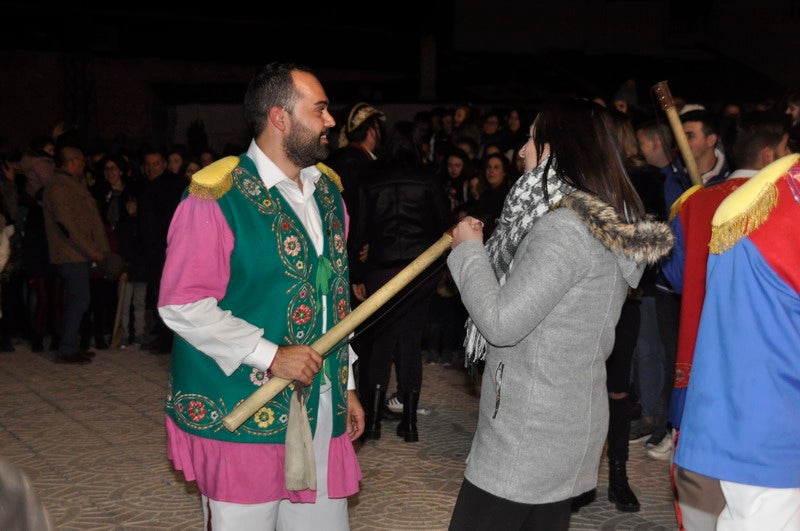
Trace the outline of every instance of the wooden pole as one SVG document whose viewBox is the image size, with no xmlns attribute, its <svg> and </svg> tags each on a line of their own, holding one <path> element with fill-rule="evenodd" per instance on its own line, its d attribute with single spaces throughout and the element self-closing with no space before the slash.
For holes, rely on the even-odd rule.
<svg viewBox="0 0 800 531">
<path fill-rule="evenodd" d="M 450 248 L 452 237 L 446 232 L 442 237 L 350 313 L 310 346 L 322 355 L 348 335 L 362 323 Z M 230 431 L 234 431 L 268 402 L 289 385 L 291 381 L 273 376 L 246 399 L 241 402 L 227 415 L 223 419 L 223 425 Z"/>
<path fill-rule="evenodd" d="M 124 301 L 124 295 L 126 290 L 127 280 L 127 274 L 123 273 L 120 277 L 118 283 L 118 298 L 115 316 L 112 330 L 111 347 L 112 350 L 116 350 L 119 346 L 119 345 L 123 331 L 120 324 Z"/>
<path fill-rule="evenodd" d="M 667 85 L 667 81 L 662 81 L 651 87 L 666 114 L 674 136 L 686 167 L 688 173 L 693 185 L 703 185 L 697 164 L 691 151 L 677 111 L 674 105 L 672 96 Z"/>
</svg>

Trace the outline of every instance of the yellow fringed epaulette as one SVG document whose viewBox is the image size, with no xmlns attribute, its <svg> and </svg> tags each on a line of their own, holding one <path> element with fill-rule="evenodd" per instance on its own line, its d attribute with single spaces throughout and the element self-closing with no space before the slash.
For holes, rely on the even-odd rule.
<svg viewBox="0 0 800 531">
<path fill-rule="evenodd" d="M 232 186 L 233 181 L 232 176 L 232 172 L 239 162 L 239 157 L 233 156 L 229 156 L 218 160 L 196 172 L 192 177 L 189 189 L 190 194 L 202 199 L 218 199 L 224 195 Z"/>
<path fill-rule="evenodd" d="M 778 199 L 776 182 L 788 172 L 790 168 L 800 160 L 800 155 L 792 154 L 771 163 L 737 189 L 722 202 L 716 211 L 712 221 L 712 234 L 709 246 L 710 254 L 720 254 L 730 249 L 742 238 L 746 236 L 759 227 L 767 220 Z"/>
<path fill-rule="evenodd" d="M 694 185 L 685 191 L 672 205 L 669 212 L 668 221 L 672 221 L 674 217 L 678 215 L 682 206 L 687 199 L 693 194 L 697 191 L 703 188 L 703 186 L 699 184 Z"/>
<path fill-rule="evenodd" d="M 333 169 L 321 162 L 316 164 L 316 167 L 332 181 L 337 187 L 340 193 L 344 188 L 340 177 Z"/>
</svg>

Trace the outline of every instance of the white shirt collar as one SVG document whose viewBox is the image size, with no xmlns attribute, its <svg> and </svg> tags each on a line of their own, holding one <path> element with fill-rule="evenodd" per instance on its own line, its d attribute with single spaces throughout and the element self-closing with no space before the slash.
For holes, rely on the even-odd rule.
<svg viewBox="0 0 800 531">
<path fill-rule="evenodd" d="M 287 181 L 294 184 L 292 180 L 265 155 L 257 145 L 253 139 L 250 144 L 246 153 L 249 158 L 254 162 L 257 172 L 268 190 L 282 181 Z M 321 175 L 321 171 L 315 166 L 309 166 L 301 170 L 300 177 L 303 184 L 304 194 L 309 190 L 313 191 L 317 182 Z"/>
<path fill-rule="evenodd" d="M 710 180 L 713 177 L 719 174 L 722 169 L 723 165 L 725 161 L 725 155 L 717 148 L 715 148 L 714 152 L 716 159 L 716 163 L 714 167 L 709 171 L 701 175 L 701 178 L 704 184 Z"/>
<path fill-rule="evenodd" d="M 741 178 L 749 178 L 753 176 L 758 173 L 758 170 L 746 169 L 737 169 L 728 176 L 726 180 L 730 179 Z"/>
</svg>

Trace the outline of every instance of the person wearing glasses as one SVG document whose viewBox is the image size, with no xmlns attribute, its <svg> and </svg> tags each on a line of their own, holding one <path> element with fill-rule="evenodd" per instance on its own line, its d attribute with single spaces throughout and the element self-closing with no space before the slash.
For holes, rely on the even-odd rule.
<svg viewBox="0 0 800 531">
<path fill-rule="evenodd" d="M 637 286 L 646 264 L 657 262 L 671 250 L 673 239 L 667 224 L 650 220 L 622 164 L 607 109 L 585 99 L 569 99 L 548 103 L 533 122 L 527 142 L 521 149 L 526 171 L 509 191 L 496 229 L 484 246 L 481 222 L 469 215 L 453 229 L 452 251 L 446 260 L 469 315 L 465 345 L 468 362 L 484 361 L 478 423 L 450 525 L 450 530 L 531 529 L 568 530 L 572 498 L 594 489 L 609 419 L 605 362 L 613 347 L 617 320 L 628 291 Z"/>
</svg>

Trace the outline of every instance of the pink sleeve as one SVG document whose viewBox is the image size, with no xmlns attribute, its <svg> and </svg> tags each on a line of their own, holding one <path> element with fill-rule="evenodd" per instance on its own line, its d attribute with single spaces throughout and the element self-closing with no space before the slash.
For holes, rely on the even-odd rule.
<svg viewBox="0 0 800 531">
<path fill-rule="evenodd" d="M 166 260 L 162 275 L 158 306 L 186 304 L 210 297 L 220 300 L 225 294 L 230 274 L 230 265 L 229 261 L 234 245 L 234 237 L 217 202 L 212 200 L 201 200 L 189 195 L 178 207 L 171 222 L 167 238 Z"/>
</svg>

